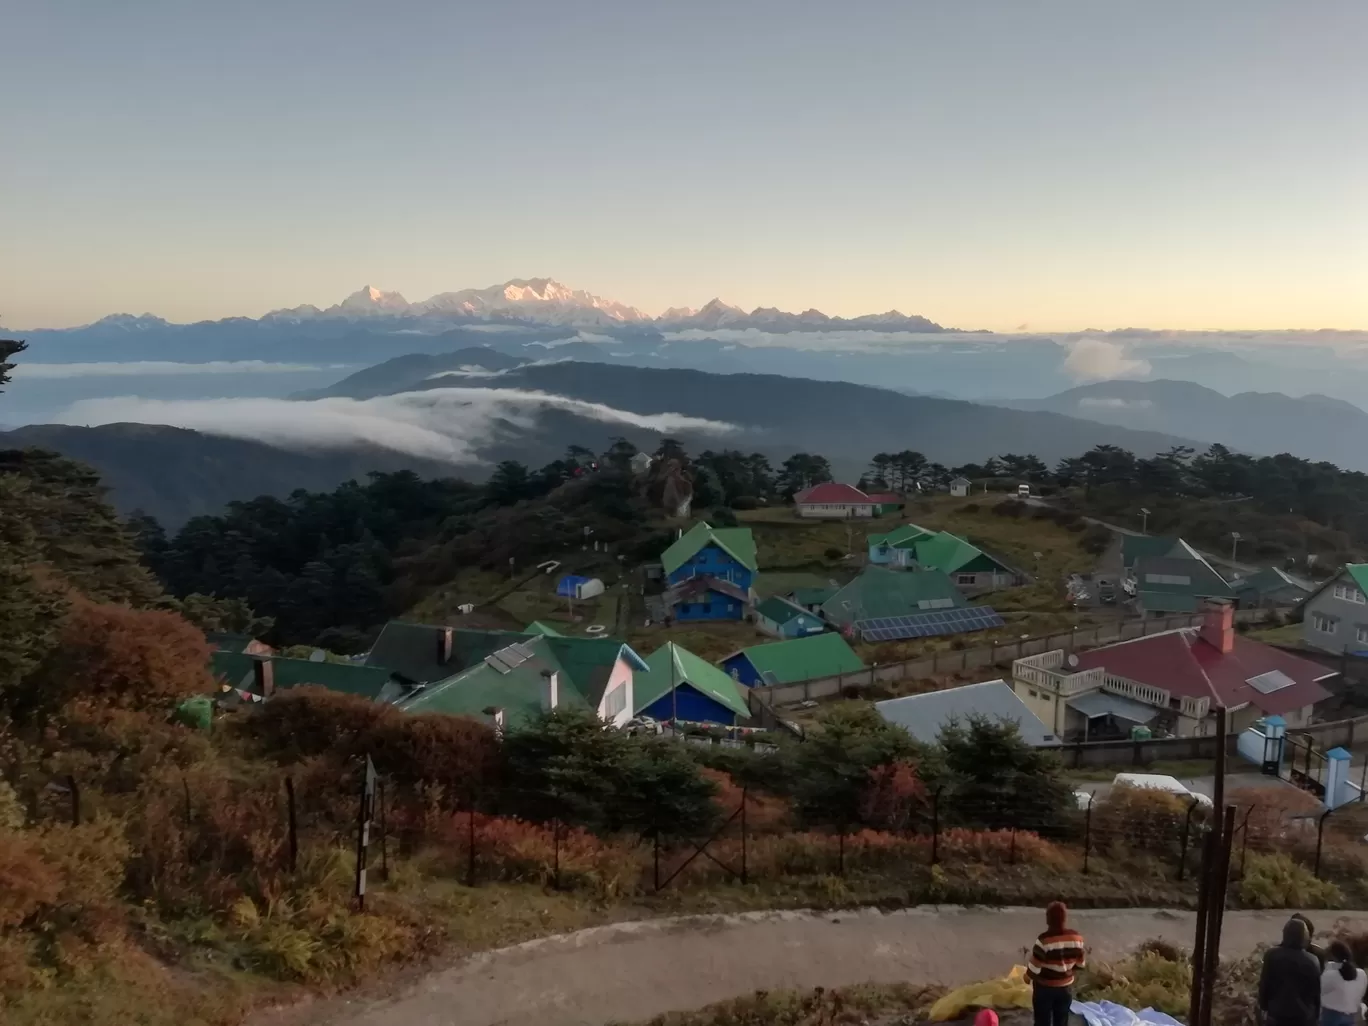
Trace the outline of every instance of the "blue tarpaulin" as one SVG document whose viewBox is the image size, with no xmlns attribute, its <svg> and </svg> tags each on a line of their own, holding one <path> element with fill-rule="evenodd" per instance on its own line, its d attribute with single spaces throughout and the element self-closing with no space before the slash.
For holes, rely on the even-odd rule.
<svg viewBox="0 0 1368 1026">
<path fill-rule="evenodd" d="M 559 597 L 577 598 L 581 588 L 593 579 L 588 577 L 576 575 L 565 575 L 558 581 L 556 592 Z"/>
</svg>

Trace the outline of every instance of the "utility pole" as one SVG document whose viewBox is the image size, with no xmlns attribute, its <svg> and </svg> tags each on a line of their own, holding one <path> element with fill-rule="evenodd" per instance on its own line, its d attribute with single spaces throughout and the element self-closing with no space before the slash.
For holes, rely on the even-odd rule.
<svg viewBox="0 0 1368 1026">
<path fill-rule="evenodd" d="M 1139 512 L 1142 516 L 1142 534 L 1147 534 L 1147 521 L 1151 511 L 1142 507 Z"/>
<path fill-rule="evenodd" d="M 1231 534 L 1232 541 L 1231 560 L 1232 564 L 1235 562 L 1236 558 L 1238 544 L 1241 539 L 1242 541 L 1242 535 L 1237 531 L 1232 531 Z"/>
</svg>

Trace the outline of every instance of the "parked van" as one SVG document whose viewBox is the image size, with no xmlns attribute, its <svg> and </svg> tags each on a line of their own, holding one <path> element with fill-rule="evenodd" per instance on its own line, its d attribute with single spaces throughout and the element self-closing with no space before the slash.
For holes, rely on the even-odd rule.
<svg viewBox="0 0 1368 1026">
<path fill-rule="evenodd" d="M 1031 493 L 1029 484 L 1024 483 L 1018 485 L 1017 492 L 1017 496 L 1020 498 L 1029 498 Z"/>
</svg>

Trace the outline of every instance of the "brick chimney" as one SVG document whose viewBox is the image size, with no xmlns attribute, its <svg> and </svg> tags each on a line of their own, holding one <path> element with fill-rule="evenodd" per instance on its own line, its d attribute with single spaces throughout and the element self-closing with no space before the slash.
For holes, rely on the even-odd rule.
<svg viewBox="0 0 1368 1026">
<path fill-rule="evenodd" d="M 1234 605 L 1228 601 L 1208 600 L 1203 612 L 1203 620 L 1200 630 L 1200 637 L 1209 644 L 1223 654 L 1229 654 L 1234 648 Z"/>
<path fill-rule="evenodd" d="M 444 666 L 451 661 L 453 650 L 453 627 L 442 627 L 437 634 L 437 663 Z"/>
<path fill-rule="evenodd" d="M 273 662 L 269 659 L 259 659 L 253 660 L 254 690 L 265 698 L 271 697 L 274 691 Z"/>
</svg>

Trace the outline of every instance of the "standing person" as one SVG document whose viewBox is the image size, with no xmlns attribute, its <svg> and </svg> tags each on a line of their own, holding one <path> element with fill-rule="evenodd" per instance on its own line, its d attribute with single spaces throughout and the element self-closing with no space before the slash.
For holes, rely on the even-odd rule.
<svg viewBox="0 0 1368 1026">
<path fill-rule="evenodd" d="M 1321 1026 L 1352 1026 L 1359 1021 L 1365 995 L 1368 991 L 1368 973 L 1355 965 L 1352 954 L 1346 943 L 1340 941 L 1330 943 L 1327 952 L 1328 960 L 1321 978 Z"/>
<path fill-rule="evenodd" d="M 1302 922 L 1306 929 L 1307 937 L 1306 949 L 1317 959 L 1322 969 L 1324 968 L 1327 960 L 1327 954 L 1326 949 L 1316 943 L 1314 937 L 1315 933 L 1313 924 L 1305 914 L 1297 913 L 1292 917 Z"/>
<path fill-rule="evenodd" d="M 1057 900 L 1046 907 L 1046 931 L 1039 935 L 1032 949 L 1028 969 L 1033 989 L 1034 1026 L 1067 1026 L 1073 997 L 1072 991 L 1075 980 L 1075 970 L 1087 967 L 1083 936 L 1067 926 L 1067 907 Z"/>
<path fill-rule="evenodd" d="M 1258 991 L 1258 1005 L 1263 1017 L 1264 1026 L 1317 1026 L 1321 1008 L 1321 973 L 1319 960 L 1307 950 L 1310 935 L 1302 918 L 1293 917 L 1285 924 L 1281 944 L 1265 952 Z"/>
</svg>

